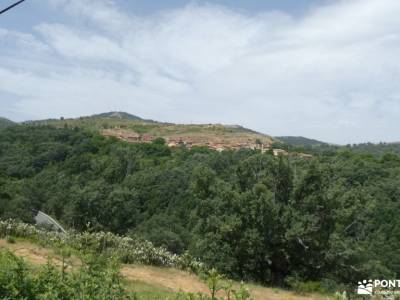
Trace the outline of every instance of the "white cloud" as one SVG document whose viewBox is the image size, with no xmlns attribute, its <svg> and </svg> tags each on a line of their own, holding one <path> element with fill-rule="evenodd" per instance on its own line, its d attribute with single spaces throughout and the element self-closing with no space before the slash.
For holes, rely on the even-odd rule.
<svg viewBox="0 0 400 300">
<path fill-rule="evenodd" d="M 49 50 L 48 49 L 47 45 L 42 43 L 36 38 L 32 34 L 9 30 L 0 28 L 0 38 L 1 44 L 0 52 L 12 52 L 16 50 L 23 49 L 29 49 L 30 52 L 43 51 Z"/>
<path fill-rule="evenodd" d="M 0 108 L 6 104 L 16 118 L 34 117 L 75 116 L 110 110 L 125 110 L 144 117 L 176 122 L 213 122 L 238 123 L 273 135 L 302 135 L 339 143 L 363 141 L 400 140 L 396 129 L 400 124 L 400 90 L 399 86 L 400 62 L 397 58 L 400 47 L 400 2 L 396 0 L 361 0 L 339 1 L 332 5 L 316 8 L 299 20 L 281 12 L 261 12 L 255 15 L 244 15 L 220 6 L 208 5 L 189 5 L 180 9 L 166 11 L 147 17 L 135 16 L 121 10 L 115 2 L 104 0 L 48 0 L 56 9 L 60 9 L 69 17 L 61 23 L 39 23 L 31 33 L 10 32 L 0 28 L 0 94 L 14 95 L 12 102 L 0 102 Z M 28 43 L 35 54 L 24 55 Z"/>
</svg>

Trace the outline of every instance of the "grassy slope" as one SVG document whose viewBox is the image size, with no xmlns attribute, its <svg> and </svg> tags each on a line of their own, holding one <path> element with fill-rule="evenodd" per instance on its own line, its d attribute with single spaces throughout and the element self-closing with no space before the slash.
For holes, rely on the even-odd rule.
<svg viewBox="0 0 400 300">
<path fill-rule="evenodd" d="M 164 300 L 168 297 L 176 294 L 180 291 L 188 293 L 200 293 L 207 294 L 208 290 L 204 283 L 196 276 L 180 270 L 150 266 L 128 265 L 123 265 L 121 272 L 125 279 L 126 287 L 130 290 L 137 292 L 143 300 Z M 0 239 L 0 249 L 7 249 L 18 256 L 22 257 L 34 266 L 44 265 L 50 259 L 53 264 L 57 266 L 61 266 L 61 259 L 53 250 L 43 248 L 26 240 L 18 239 L 16 243 L 10 243 Z M 249 285 L 252 296 L 254 300 L 297 300 L 312 299 L 317 300 L 330 299 L 326 296 L 315 295 L 301 296 L 285 290 L 268 288 L 257 285 Z M 69 260 L 70 268 L 74 268 L 79 267 L 80 263 L 78 258 L 74 257 Z"/>
</svg>

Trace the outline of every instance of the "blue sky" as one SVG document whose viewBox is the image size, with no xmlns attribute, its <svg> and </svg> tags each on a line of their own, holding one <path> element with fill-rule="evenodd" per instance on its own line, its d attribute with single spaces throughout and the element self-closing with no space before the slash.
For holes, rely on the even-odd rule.
<svg viewBox="0 0 400 300">
<path fill-rule="evenodd" d="M 94 0 L 27 0 L 23 4 L 0 16 L 0 115 L 17 121 L 55 117 L 74 117 L 114 110 L 126 111 L 147 118 L 180 123 L 214 123 L 239 124 L 272 135 L 301 135 L 336 143 L 399 141 L 400 109 L 400 62 L 398 58 L 400 47 L 400 0 L 345 0 L 197 1 L 167 0 L 162 1 Z M 2 0 L 0 6 L 6 6 L 14 1 Z"/>
<path fill-rule="evenodd" d="M 189 3 L 206 4 L 216 4 L 230 8 L 230 9 L 240 11 L 244 13 L 256 13 L 262 11 L 278 10 L 287 12 L 293 15 L 300 15 L 314 7 L 332 2 L 332 0 L 253 0 L 229 0 L 207 1 L 193 1 L 175 0 L 153 1 L 134 1 L 124 0 L 119 2 L 121 6 L 134 12 L 140 14 L 151 14 L 157 11 L 168 9 L 181 7 Z"/>
<path fill-rule="evenodd" d="M 300 16 L 311 9 L 334 2 L 336 0 L 246 0 L 228 0 L 206 1 L 167 0 L 149 1 L 125 0 L 114 1 L 118 6 L 135 14 L 146 15 L 153 14 L 163 10 L 179 8 L 191 3 L 196 3 L 201 5 L 208 4 L 212 4 L 224 6 L 237 11 L 250 14 L 257 13 L 261 11 L 267 11 L 276 10 L 283 11 L 295 16 Z M 37 1 L 27 0 L 27 2 L 14 11 L 3 16 L 2 24 L 11 27 L 19 26 L 21 19 L 16 22 L 16 18 L 23 16 L 24 18 L 22 21 L 24 25 L 33 24 L 49 17 L 48 13 L 52 12 L 47 9 L 47 5 L 37 5 L 41 2 Z M 2 7 L 15 2 L 14 0 L 2 0 Z"/>
</svg>

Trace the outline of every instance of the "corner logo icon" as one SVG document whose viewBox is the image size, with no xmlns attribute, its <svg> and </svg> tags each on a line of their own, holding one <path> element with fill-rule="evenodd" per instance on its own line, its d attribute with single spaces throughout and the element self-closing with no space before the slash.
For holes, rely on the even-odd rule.
<svg viewBox="0 0 400 300">
<path fill-rule="evenodd" d="M 361 282 L 360 280 L 358 283 L 357 294 L 360 295 L 372 295 L 373 293 L 373 281 L 371 280 L 364 280 Z"/>
</svg>

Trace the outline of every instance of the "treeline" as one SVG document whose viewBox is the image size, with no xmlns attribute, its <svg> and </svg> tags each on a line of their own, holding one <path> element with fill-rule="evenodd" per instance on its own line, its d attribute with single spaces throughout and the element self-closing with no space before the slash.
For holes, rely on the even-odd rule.
<svg viewBox="0 0 400 300">
<path fill-rule="evenodd" d="M 346 148 L 356 151 L 363 152 L 365 152 L 373 154 L 377 156 L 381 156 L 387 153 L 393 153 L 400 154 L 400 143 L 384 143 L 382 142 L 377 144 L 369 143 L 365 143 L 359 144 L 347 145 Z"/>
<path fill-rule="evenodd" d="M 342 283 L 353 285 L 362 278 L 396 278 L 400 273 L 400 257 L 397 253 L 400 246 L 400 157 L 395 154 L 385 154 L 379 157 L 352 151 L 337 151 L 315 152 L 314 159 L 308 160 L 297 157 L 275 157 L 271 154 L 248 150 L 215 152 L 205 148 L 168 148 L 161 139 L 149 144 L 128 144 L 76 128 L 59 129 L 43 126 L 12 126 L 0 131 L 0 218 L 19 218 L 26 222 L 32 222 L 31 209 L 39 209 L 54 216 L 66 226 L 78 230 L 103 230 L 145 239 L 176 253 L 188 252 L 208 265 L 231 277 L 278 285 L 295 286 L 300 282 L 317 281 L 327 289 Z"/>
<path fill-rule="evenodd" d="M 301 139 L 297 142 L 296 140 L 288 139 L 288 143 L 276 143 L 272 147 L 285 149 L 291 151 L 297 152 L 312 153 L 324 155 L 332 153 L 349 151 L 354 152 L 361 154 L 370 154 L 376 157 L 380 158 L 384 155 L 390 153 L 396 154 L 400 155 L 400 142 L 396 143 L 371 143 L 349 144 L 343 146 L 323 143 L 318 144 L 307 141 Z"/>
</svg>

